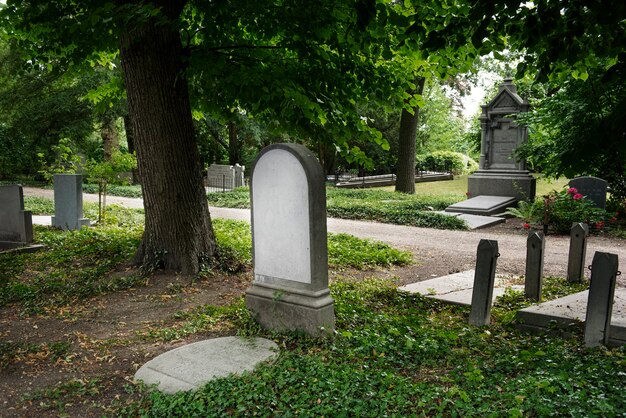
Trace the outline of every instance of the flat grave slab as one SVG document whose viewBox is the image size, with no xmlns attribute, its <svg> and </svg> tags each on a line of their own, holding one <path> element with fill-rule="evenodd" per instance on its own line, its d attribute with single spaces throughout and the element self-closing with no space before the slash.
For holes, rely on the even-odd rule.
<svg viewBox="0 0 626 418">
<path fill-rule="evenodd" d="M 522 328 L 535 329 L 542 329 L 576 327 L 583 327 L 585 320 L 588 295 L 588 290 L 577 293 L 558 299 L 531 306 L 523 309 L 518 312 L 516 317 Z M 610 336 L 609 340 L 611 344 L 620 345 L 626 344 L 626 288 L 616 288 L 614 296 L 614 303 L 612 313 Z"/>
<path fill-rule="evenodd" d="M 443 301 L 448 303 L 467 306 L 471 305 L 472 294 L 475 270 L 470 270 L 410 284 L 399 288 L 399 289 L 407 292 L 420 294 L 424 296 Z M 504 294 L 506 288 L 510 288 L 518 290 L 524 290 L 522 285 L 505 286 L 506 282 L 505 278 L 501 277 L 496 277 L 496 282 L 493 292 L 493 299 Z"/>
<path fill-rule="evenodd" d="M 278 346 L 270 340 L 259 338 L 224 337 L 197 342 L 183 346 L 162 354 L 149 361 L 138 370 L 135 375 L 135 380 L 141 380 L 148 385 L 156 384 L 159 391 L 169 394 L 199 389 L 208 382 L 216 378 L 228 376 L 232 374 L 240 374 L 246 371 L 253 371 L 256 366 L 263 362 L 275 360 L 278 356 Z"/>
<path fill-rule="evenodd" d="M 516 197 L 506 196 L 500 196 L 480 195 L 452 205 L 445 209 L 446 212 L 454 212 L 475 215 L 489 216 L 499 214 L 505 211 L 506 208 L 515 205 L 517 201 Z"/>
<path fill-rule="evenodd" d="M 438 211 L 437 213 L 458 218 L 464 220 L 470 229 L 479 229 L 505 222 L 506 219 L 503 217 L 490 216 L 474 215 L 459 213 L 452 212 Z"/>
</svg>

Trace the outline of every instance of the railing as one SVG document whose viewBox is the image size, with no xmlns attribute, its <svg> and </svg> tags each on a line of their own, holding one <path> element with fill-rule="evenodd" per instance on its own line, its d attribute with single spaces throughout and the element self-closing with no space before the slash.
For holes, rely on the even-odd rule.
<svg viewBox="0 0 626 418">
<path fill-rule="evenodd" d="M 363 173 L 337 172 L 332 175 L 327 175 L 326 180 L 327 182 L 331 182 L 335 184 L 340 183 L 348 183 L 346 182 L 355 183 L 361 182 L 363 183 L 371 181 L 395 181 L 396 174 L 370 175 L 367 172 Z M 429 166 L 425 165 L 416 166 L 416 177 L 423 177 L 431 175 L 452 174 L 452 165 L 448 163 L 441 169 L 432 165 Z"/>
</svg>

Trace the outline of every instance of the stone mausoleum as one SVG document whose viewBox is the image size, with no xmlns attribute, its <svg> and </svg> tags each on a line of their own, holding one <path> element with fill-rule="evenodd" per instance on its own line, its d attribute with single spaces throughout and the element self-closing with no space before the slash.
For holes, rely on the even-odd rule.
<svg viewBox="0 0 626 418">
<path fill-rule="evenodd" d="M 529 104 L 517 94 L 516 88 L 511 79 L 505 79 L 499 88 L 498 94 L 487 104 L 482 106 L 482 113 L 479 119 L 481 123 L 481 151 L 478 170 L 468 178 L 468 192 L 470 199 L 451 206 L 445 211 L 482 215 L 492 215 L 502 213 L 506 207 L 515 205 L 518 200 L 534 200 L 536 185 L 536 181 L 527 169 L 525 160 L 516 157 L 515 152 L 519 146 L 527 141 L 527 127 L 517 123 L 517 114 L 529 111 Z"/>
</svg>

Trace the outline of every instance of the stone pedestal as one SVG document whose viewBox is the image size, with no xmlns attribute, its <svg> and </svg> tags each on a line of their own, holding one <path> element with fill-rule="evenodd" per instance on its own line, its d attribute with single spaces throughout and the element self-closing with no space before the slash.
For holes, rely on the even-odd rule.
<svg viewBox="0 0 626 418">
<path fill-rule="evenodd" d="M 478 170 L 468 177 L 468 191 L 471 197 L 484 195 L 493 196 L 512 197 L 518 200 L 534 200 L 536 192 L 536 179 L 527 171 L 503 170 Z"/>
<path fill-rule="evenodd" d="M 52 218 L 52 225 L 63 230 L 74 230 L 79 229 L 83 226 L 90 226 L 90 220 L 83 217 L 83 203 L 82 180 L 82 175 L 78 174 L 54 174 L 54 192 L 55 214 Z"/>
<path fill-rule="evenodd" d="M 326 216 L 326 201 L 323 171 L 315 156 L 303 146 L 292 144 L 276 144 L 263 149 L 255 163 L 251 183 L 251 194 L 254 282 L 246 295 L 246 304 L 263 327 L 276 330 L 300 330 L 314 336 L 333 331 L 335 323 L 333 301 L 329 295 L 328 278 Z"/>
</svg>

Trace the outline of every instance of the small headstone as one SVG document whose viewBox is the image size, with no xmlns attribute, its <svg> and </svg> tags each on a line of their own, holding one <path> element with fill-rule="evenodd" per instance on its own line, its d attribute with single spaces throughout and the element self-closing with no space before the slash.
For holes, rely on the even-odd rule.
<svg viewBox="0 0 626 418">
<path fill-rule="evenodd" d="M 591 176 L 584 176 L 572 179 L 569 183 L 569 186 L 577 189 L 578 193 L 586 197 L 593 202 L 594 202 L 597 207 L 602 209 L 606 209 L 606 199 L 608 184 L 607 180 Z"/>
<path fill-rule="evenodd" d="M 527 242 L 526 268 L 525 271 L 525 297 L 538 302 L 541 301 L 542 289 L 544 258 L 545 242 L 543 233 L 539 232 L 531 232 L 528 237 Z"/>
<path fill-rule="evenodd" d="M 607 345 L 609 338 L 609 330 L 610 330 L 616 280 L 618 269 L 618 255 L 601 252 L 596 252 L 593 259 L 590 285 L 587 306 L 585 325 L 585 334 L 584 338 L 586 347 L 594 347 L 602 344 Z"/>
<path fill-rule="evenodd" d="M 570 236 L 570 243 L 568 261 L 567 276 L 568 282 L 572 283 L 577 282 L 581 282 L 584 278 L 584 266 L 586 254 L 588 227 L 585 223 L 577 223 L 572 226 Z"/>
<path fill-rule="evenodd" d="M 246 295 L 246 303 L 262 326 L 276 330 L 301 330 L 313 336 L 333 331 L 335 320 L 333 302 L 328 287 L 326 212 L 326 201 L 323 171 L 315 156 L 304 146 L 293 144 L 274 144 L 264 149 L 256 160 L 251 181 L 251 194 L 254 280 Z"/>
<path fill-rule="evenodd" d="M 488 325 L 490 322 L 490 314 L 492 302 L 492 297 L 495 279 L 496 266 L 497 258 L 499 257 L 497 241 L 484 239 L 479 242 L 477 252 L 476 267 L 475 272 L 470 315 L 469 320 L 469 325 L 479 326 Z"/>
<path fill-rule="evenodd" d="M 54 183 L 54 192 L 55 214 L 52 218 L 52 225 L 63 230 L 74 230 L 79 229 L 83 226 L 90 226 L 90 220 L 83 217 L 83 203 L 82 180 L 82 175 L 78 174 L 55 174 L 53 179 Z"/>
<path fill-rule="evenodd" d="M 5 242 L 9 245 L 14 244 L 20 245 L 29 243 L 33 240 L 32 219 L 32 215 L 30 211 L 24 211 L 24 204 L 22 185 L 5 185 L 0 187 L 0 242 Z"/>
</svg>

